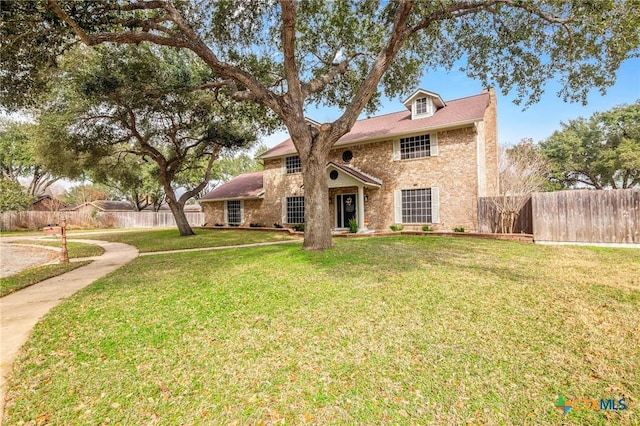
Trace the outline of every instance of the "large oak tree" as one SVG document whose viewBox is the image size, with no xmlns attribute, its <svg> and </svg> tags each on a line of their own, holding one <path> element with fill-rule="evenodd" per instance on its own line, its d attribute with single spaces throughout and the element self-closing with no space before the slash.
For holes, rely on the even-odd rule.
<svg viewBox="0 0 640 426">
<path fill-rule="evenodd" d="M 195 90 L 210 72 L 194 63 L 192 54 L 147 45 L 137 46 L 102 47 L 93 51 L 81 48 L 67 56 L 61 72 L 57 77 L 39 118 L 48 122 L 52 116 L 65 118 L 65 137 L 50 142 L 61 152 L 73 152 L 83 167 L 100 180 L 112 171 L 114 176 L 125 180 L 138 175 L 133 173 L 123 177 L 121 168 L 132 167 L 142 169 L 141 163 L 152 163 L 181 236 L 194 234 L 184 212 L 184 205 L 209 183 L 214 163 L 222 154 L 250 146 L 255 140 L 252 113 L 246 109 L 240 109 L 234 101 L 229 106 L 220 98 L 216 100 L 212 93 Z"/>
<path fill-rule="evenodd" d="M 578 118 L 562 124 L 562 129 L 555 132 L 547 139 L 541 143 L 542 150 L 549 160 L 552 168 L 548 179 L 560 188 L 587 187 L 598 189 L 612 188 L 617 189 L 640 188 L 640 100 L 632 105 L 622 105 L 605 112 L 596 113 L 589 118 Z"/>
<path fill-rule="evenodd" d="M 321 0 L 291 1 L 222 0 L 213 2 L 157 0 L 141 1 L 96 0 L 91 2 L 48 0 L 44 2 L 7 2 L 3 36 L 10 40 L 5 49 L 13 60 L 3 68 L 10 71 L 0 78 L 16 80 L 3 97 L 16 102 L 14 86 L 24 94 L 43 84 L 43 72 L 74 39 L 69 32 L 89 46 L 110 42 L 136 44 L 144 41 L 193 51 L 216 75 L 205 87 L 225 90 L 234 100 L 258 103 L 272 110 L 284 123 L 301 158 L 306 204 L 305 248 L 323 249 L 332 246 L 325 169 L 329 151 L 336 141 L 350 130 L 363 109 L 375 110 L 381 86 L 389 97 L 413 89 L 418 77 L 431 68 L 452 68 L 457 60 L 464 60 L 466 73 L 488 85 L 498 84 L 505 92 L 515 88 L 520 98 L 534 103 L 542 92 L 545 81 L 558 77 L 563 84 L 560 95 L 567 99 L 584 99 L 590 87 L 604 88 L 613 83 L 616 70 L 625 59 L 638 53 L 640 14 L 636 0 L 589 1 L 470 0 L 413 1 Z M 309 127 L 304 114 L 310 103 L 341 107 L 343 113 L 333 122 Z M 48 47 L 35 57 L 33 45 Z"/>
</svg>

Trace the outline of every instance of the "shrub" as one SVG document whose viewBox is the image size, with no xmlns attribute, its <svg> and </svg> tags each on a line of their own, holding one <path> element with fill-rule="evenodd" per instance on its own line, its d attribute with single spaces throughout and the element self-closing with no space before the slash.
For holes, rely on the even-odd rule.
<svg viewBox="0 0 640 426">
<path fill-rule="evenodd" d="M 464 233 L 465 232 L 465 228 L 463 227 L 457 227 L 453 228 L 453 231 L 456 232 Z"/>
<path fill-rule="evenodd" d="M 281 229 L 284 227 L 281 224 L 275 223 L 273 224 L 274 228 Z"/>
<path fill-rule="evenodd" d="M 240 224 L 234 223 L 229 223 L 229 226 L 236 227 L 240 226 Z"/>
<path fill-rule="evenodd" d="M 433 231 L 433 228 L 429 225 L 426 225 L 422 226 L 422 231 L 429 232 L 429 231 Z"/>
<path fill-rule="evenodd" d="M 295 230 L 299 232 L 304 232 L 305 227 L 304 223 L 300 223 L 302 224 L 296 224 L 294 227 Z"/>
<path fill-rule="evenodd" d="M 263 227 L 263 225 L 258 223 L 250 223 L 250 225 L 249 226 L 254 228 Z"/>
<path fill-rule="evenodd" d="M 352 233 L 357 233 L 358 231 L 358 226 L 357 219 L 353 218 L 351 219 L 350 219 L 348 223 L 349 227 L 349 232 Z"/>
<path fill-rule="evenodd" d="M 220 223 L 215 223 L 215 226 L 218 227 L 224 227 L 224 224 Z"/>
<path fill-rule="evenodd" d="M 404 229 L 403 225 L 392 225 L 391 224 L 390 229 L 395 232 L 402 231 Z"/>
</svg>

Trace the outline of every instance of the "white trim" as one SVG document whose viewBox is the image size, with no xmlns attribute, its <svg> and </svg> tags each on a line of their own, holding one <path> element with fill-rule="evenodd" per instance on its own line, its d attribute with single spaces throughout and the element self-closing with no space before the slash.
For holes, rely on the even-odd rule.
<svg viewBox="0 0 640 426">
<path fill-rule="evenodd" d="M 281 223 L 283 226 L 286 222 L 287 218 L 287 197 L 285 196 L 283 196 L 281 200 Z"/>
<path fill-rule="evenodd" d="M 393 140 L 393 159 L 394 161 L 398 161 L 401 160 L 400 143 L 400 139 L 402 138 L 398 138 Z"/>
<path fill-rule="evenodd" d="M 346 169 L 354 172 L 355 173 L 360 173 L 375 181 L 375 183 L 367 182 L 356 176 L 354 174 L 332 164 L 328 164 L 326 169 L 327 171 L 327 180 L 329 188 L 338 188 L 350 186 L 356 186 L 363 185 L 369 188 L 380 188 L 382 184 L 381 180 L 361 171 L 353 166 L 342 166 Z M 330 170 L 334 170 L 338 172 L 338 178 L 335 180 L 331 180 L 329 176 Z M 355 181 L 355 185 L 352 181 Z"/>
<path fill-rule="evenodd" d="M 438 156 L 439 151 L 438 148 L 438 136 L 437 132 L 433 132 L 435 133 L 430 133 L 430 156 Z"/>
<path fill-rule="evenodd" d="M 402 191 L 400 190 L 394 190 L 394 223 L 398 224 L 402 223 Z"/>
<path fill-rule="evenodd" d="M 440 205 L 439 194 L 439 187 L 431 187 L 431 199 L 432 219 L 432 223 L 440 223 L 440 214 L 439 209 Z"/>
<path fill-rule="evenodd" d="M 411 104 L 412 120 L 430 117 L 434 115 L 435 110 L 435 106 L 432 97 L 426 95 L 419 97 L 415 98 Z M 425 98 L 426 102 L 426 108 L 425 112 L 419 113 L 418 110 L 418 101 Z"/>
<path fill-rule="evenodd" d="M 427 223 L 440 223 L 440 214 L 439 210 L 440 206 L 439 193 L 439 188 L 432 186 L 433 187 L 415 188 L 409 188 L 405 190 L 424 189 L 424 190 L 429 189 L 431 194 L 431 222 Z M 399 224 L 404 224 L 402 216 L 402 189 L 400 190 L 394 190 L 394 223 Z M 407 223 L 410 225 L 416 225 L 416 223 Z"/>
<path fill-rule="evenodd" d="M 483 197 L 487 196 L 487 176 L 486 153 L 485 149 L 486 145 L 485 136 L 485 127 L 484 122 L 480 121 L 475 124 L 477 151 L 476 155 L 477 179 L 477 197 Z"/>
<path fill-rule="evenodd" d="M 433 99 L 437 100 L 441 107 L 445 107 L 446 104 L 439 94 L 425 90 L 421 89 L 417 89 L 414 93 L 409 96 L 406 100 L 402 102 L 408 109 L 412 109 L 412 105 L 418 96 L 423 97 L 430 97 Z"/>
<path fill-rule="evenodd" d="M 394 161 L 403 161 L 418 160 L 433 157 L 438 155 L 438 145 L 437 132 L 431 133 L 427 133 L 423 132 L 415 134 L 411 135 L 406 135 L 400 138 L 394 139 L 394 148 L 393 156 Z M 402 158 L 401 143 L 401 139 L 405 139 L 413 137 L 418 137 L 421 136 L 429 136 L 429 155 L 422 156 L 410 158 Z"/>
<path fill-rule="evenodd" d="M 364 205 L 365 204 L 364 197 L 364 190 L 362 185 L 358 186 L 357 203 L 357 214 L 358 228 L 358 232 L 362 232 L 366 230 L 365 220 Z"/>
</svg>

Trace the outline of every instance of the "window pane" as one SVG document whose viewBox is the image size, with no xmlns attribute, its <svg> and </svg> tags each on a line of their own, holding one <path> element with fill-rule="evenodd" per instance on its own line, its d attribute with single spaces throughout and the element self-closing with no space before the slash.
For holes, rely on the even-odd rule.
<svg viewBox="0 0 640 426">
<path fill-rule="evenodd" d="M 241 200 L 233 200 L 231 201 L 227 201 L 227 215 L 229 223 L 238 224 L 242 222 L 241 213 Z"/>
<path fill-rule="evenodd" d="M 420 98 L 416 100 L 416 114 L 418 115 L 427 113 L 427 98 Z"/>
<path fill-rule="evenodd" d="M 432 210 L 431 189 L 417 189 L 415 190 L 402 190 L 402 223 L 432 223 Z"/>
<path fill-rule="evenodd" d="M 287 174 L 296 173 L 300 173 L 301 171 L 301 164 L 300 157 L 298 156 L 293 156 L 289 157 L 286 157 L 285 162 L 286 168 L 286 172 Z"/>
<path fill-rule="evenodd" d="M 430 156 L 430 137 L 427 133 L 427 135 L 423 135 L 404 138 L 400 139 L 400 147 L 401 159 L 407 159 L 425 157 Z"/>
<path fill-rule="evenodd" d="M 304 197 L 287 197 L 287 223 L 295 224 L 304 223 Z"/>
</svg>

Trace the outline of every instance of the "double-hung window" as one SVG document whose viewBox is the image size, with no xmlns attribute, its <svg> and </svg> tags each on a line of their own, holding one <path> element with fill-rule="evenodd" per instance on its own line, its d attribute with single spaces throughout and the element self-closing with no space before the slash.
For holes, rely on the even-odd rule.
<svg viewBox="0 0 640 426">
<path fill-rule="evenodd" d="M 439 192 L 437 187 L 430 188 L 414 189 L 401 190 L 395 191 L 395 222 L 405 224 L 439 223 Z"/>
<path fill-rule="evenodd" d="M 421 98 L 417 98 L 414 102 L 412 113 L 412 119 L 414 119 L 433 116 L 434 112 L 434 107 L 433 100 L 428 97 L 423 97 Z"/>
<path fill-rule="evenodd" d="M 300 173 L 301 171 L 301 161 L 299 156 L 291 156 L 285 158 L 285 166 L 286 174 Z"/>
<path fill-rule="evenodd" d="M 304 200 L 304 196 L 296 196 L 294 197 L 286 197 L 283 201 L 284 206 L 283 223 L 296 224 L 304 223 L 305 204 Z"/>
<path fill-rule="evenodd" d="M 438 156 L 438 144 L 437 133 L 435 133 L 410 136 L 394 140 L 393 145 L 393 160 L 403 160 Z"/>
<path fill-rule="evenodd" d="M 226 222 L 230 224 L 242 224 L 242 200 L 230 200 L 226 202 Z"/>
<path fill-rule="evenodd" d="M 416 101 L 416 115 L 423 115 L 427 113 L 428 111 L 428 105 L 427 98 L 418 98 Z"/>
<path fill-rule="evenodd" d="M 429 134 L 400 138 L 400 159 L 411 159 L 431 156 L 431 139 Z"/>
</svg>

